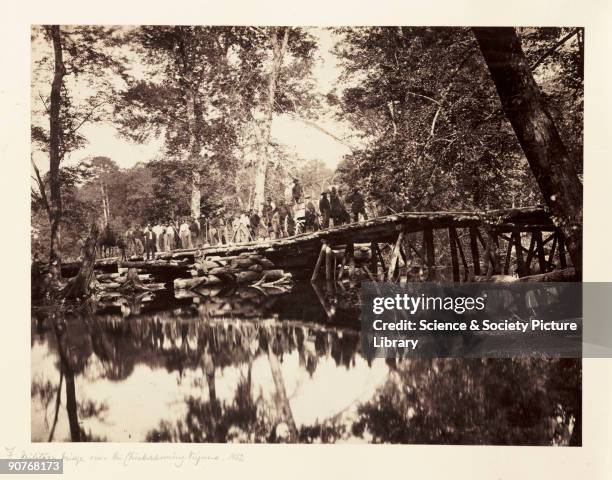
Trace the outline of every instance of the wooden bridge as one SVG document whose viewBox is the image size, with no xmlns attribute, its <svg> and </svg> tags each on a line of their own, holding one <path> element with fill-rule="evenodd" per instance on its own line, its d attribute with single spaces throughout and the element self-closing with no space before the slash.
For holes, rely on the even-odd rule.
<svg viewBox="0 0 612 480">
<path fill-rule="evenodd" d="M 323 278 L 329 281 L 342 279 L 346 272 L 351 279 L 359 268 L 371 280 L 442 280 L 463 281 L 480 276 L 516 274 L 521 277 L 569 267 L 563 235 L 554 225 L 547 210 L 542 207 L 524 207 L 511 209 L 484 211 L 405 212 L 279 239 L 247 243 L 210 246 L 157 253 L 155 260 L 132 259 L 122 263 L 118 257 L 97 260 L 96 269 L 112 271 L 117 268 L 135 266 L 148 270 L 174 270 L 178 277 L 183 270 L 189 270 L 197 260 L 239 256 L 249 253 L 262 255 L 272 261 L 276 266 L 315 280 Z"/>
</svg>

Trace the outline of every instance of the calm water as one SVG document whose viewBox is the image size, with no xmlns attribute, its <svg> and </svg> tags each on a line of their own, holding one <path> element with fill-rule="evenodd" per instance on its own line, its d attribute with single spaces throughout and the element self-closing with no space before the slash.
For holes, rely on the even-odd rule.
<svg viewBox="0 0 612 480">
<path fill-rule="evenodd" d="M 340 289 L 335 291 L 315 290 L 309 285 L 297 285 L 290 294 L 264 293 L 252 288 L 204 291 L 177 297 L 170 293 L 127 298 L 110 296 L 82 306 L 78 311 L 65 315 L 65 329 L 54 329 L 48 311 L 35 311 L 32 320 L 32 441 L 297 442 L 379 442 L 481 444 L 564 444 L 580 442 L 581 361 L 519 359 L 496 360 L 432 359 L 395 361 L 365 358 L 360 351 L 357 293 Z"/>
</svg>

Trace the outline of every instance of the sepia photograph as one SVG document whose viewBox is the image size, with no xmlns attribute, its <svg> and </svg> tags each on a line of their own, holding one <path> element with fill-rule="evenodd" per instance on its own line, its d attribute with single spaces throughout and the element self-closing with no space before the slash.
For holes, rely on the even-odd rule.
<svg viewBox="0 0 612 480">
<path fill-rule="evenodd" d="M 548 446 L 582 446 L 582 359 L 524 353 L 502 358 L 452 356 L 453 345 L 468 341 L 458 332 L 444 336 L 444 356 L 381 358 L 362 346 L 363 285 L 534 284 L 583 281 L 583 138 L 585 30 L 582 26 L 332 26 L 32 24 L 31 29 L 31 149 L 30 153 L 31 299 L 30 384 L 31 442 L 327 443 Z M 538 296 L 521 319 L 551 310 L 547 299 Z"/>
</svg>

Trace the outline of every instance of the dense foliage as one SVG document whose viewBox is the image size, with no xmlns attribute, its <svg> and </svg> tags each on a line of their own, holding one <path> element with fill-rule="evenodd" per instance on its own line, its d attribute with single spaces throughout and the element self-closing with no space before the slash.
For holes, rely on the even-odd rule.
<svg viewBox="0 0 612 480">
<path fill-rule="evenodd" d="M 379 27 L 375 28 L 340 28 L 335 31 L 342 39 L 334 49 L 343 69 L 341 90 L 330 94 L 327 99 L 340 117 L 352 123 L 361 146 L 345 159 L 338 169 L 345 184 L 361 186 L 379 206 L 396 210 L 409 209 L 432 210 L 508 207 L 540 203 L 539 193 L 511 126 L 502 112 L 499 98 L 472 33 L 468 28 Z M 547 28 L 543 29 L 519 29 L 526 54 L 535 64 L 542 59 L 534 70 L 553 116 L 581 171 L 583 85 L 582 80 L 582 31 L 577 31 L 553 52 L 542 58 L 570 29 Z"/>
<path fill-rule="evenodd" d="M 157 157 L 123 170 L 107 157 L 89 158 L 61 169 L 63 212 L 61 242 L 67 257 L 75 256 L 74 246 L 91 221 L 100 215 L 118 230 L 152 221 L 189 215 L 193 208 L 194 174 L 198 174 L 197 185 L 201 213 L 207 217 L 223 205 L 229 213 L 254 207 L 254 180 L 261 136 L 257 134 L 268 93 L 266 83 L 272 57 L 268 29 L 253 27 L 142 27 L 135 28 L 61 27 L 66 70 L 63 84 L 61 158 L 81 148 L 88 140 L 80 133 L 83 125 L 94 122 L 111 122 L 122 136 L 141 143 L 160 137 L 163 145 Z M 266 195 L 282 199 L 293 176 L 301 179 L 307 193 L 316 200 L 321 189 L 340 183 L 345 191 L 360 187 L 373 214 L 399 210 L 480 209 L 538 204 L 542 199 L 526 159 L 503 112 L 495 88 L 470 28 L 385 27 L 333 28 L 334 50 L 342 73 L 335 87 L 324 99 L 317 92 L 312 73 L 319 45 L 308 29 L 291 28 L 286 56 L 280 68 L 272 113 L 314 121 L 332 114 L 350 126 L 352 152 L 342 160 L 335 174 L 319 163 L 305 164 L 292 150 L 273 140 L 265 147 L 269 160 L 266 176 Z M 583 30 L 567 28 L 520 28 L 518 33 L 548 107 L 578 169 L 582 173 Z M 37 53 L 33 66 L 33 158 L 48 154 L 47 96 L 54 57 L 45 28 L 34 28 L 33 40 Z M 32 195 L 32 219 L 35 250 L 44 253 L 50 230 L 45 195 L 49 189 L 49 177 L 36 172 Z"/>
</svg>

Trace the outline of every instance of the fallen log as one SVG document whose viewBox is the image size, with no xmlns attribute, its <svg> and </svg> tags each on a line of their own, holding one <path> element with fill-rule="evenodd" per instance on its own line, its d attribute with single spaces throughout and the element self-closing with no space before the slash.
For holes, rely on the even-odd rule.
<svg viewBox="0 0 612 480">
<path fill-rule="evenodd" d="M 520 282 L 522 283 L 541 282 L 565 282 L 580 281 L 574 267 L 570 267 L 565 269 L 522 277 L 515 277 L 508 275 L 493 275 L 489 277 L 485 276 L 474 276 L 474 282 L 507 283 Z"/>
<path fill-rule="evenodd" d="M 122 273 L 102 273 L 96 275 L 97 280 L 100 281 L 112 280 L 120 277 Z"/>
<path fill-rule="evenodd" d="M 528 276 L 522 277 L 518 279 L 518 282 L 566 282 L 579 281 L 579 278 L 575 268 L 571 267 L 561 270 L 557 270 L 550 272 Z"/>
<path fill-rule="evenodd" d="M 291 274 L 287 273 L 280 269 L 275 269 L 273 270 L 264 270 L 262 279 L 263 278 L 266 280 L 271 281 L 278 280 L 285 277 L 290 278 L 291 278 Z"/>
<path fill-rule="evenodd" d="M 184 279 L 178 278 L 174 280 L 174 288 L 179 290 L 182 289 L 192 289 L 201 286 L 219 285 L 223 281 L 218 277 L 214 275 L 207 275 L 188 279 Z"/>
<path fill-rule="evenodd" d="M 148 269 L 152 267 L 159 267 L 172 269 L 173 268 L 179 268 L 183 269 L 188 268 L 188 263 L 169 260 L 150 260 L 148 261 L 123 261 L 118 263 L 118 268 L 135 268 Z"/>
<path fill-rule="evenodd" d="M 164 288 L 164 284 L 149 284 L 145 285 L 141 280 L 135 268 L 129 268 L 126 279 L 120 286 L 120 290 L 124 292 L 129 291 L 149 291 L 158 290 Z"/>
<path fill-rule="evenodd" d="M 275 265 L 273 262 L 266 258 L 262 257 L 259 261 L 258 259 L 258 264 L 265 268 L 266 269 L 272 269 L 276 266 Z"/>
<path fill-rule="evenodd" d="M 223 267 L 218 267 L 210 270 L 208 273 L 214 275 L 232 275 L 239 272 L 241 270 L 227 266 Z"/>
<path fill-rule="evenodd" d="M 236 280 L 239 284 L 240 283 L 254 282 L 262 278 L 262 272 L 244 271 L 243 272 L 239 272 L 235 274 Z"/>
<path fill-rule="evenodd" d="M 247 269 L 253 265 L 255 264 L 255 262 L 249 258 L 238 258 L 236 259 L 235 259 L 230 262 L 230 266 L 233 268 L 243 269 Z"/>
</svg>

